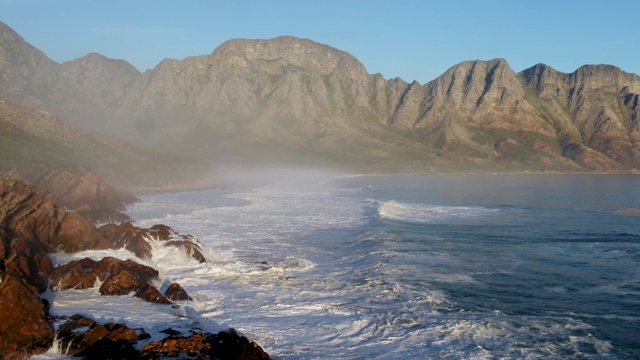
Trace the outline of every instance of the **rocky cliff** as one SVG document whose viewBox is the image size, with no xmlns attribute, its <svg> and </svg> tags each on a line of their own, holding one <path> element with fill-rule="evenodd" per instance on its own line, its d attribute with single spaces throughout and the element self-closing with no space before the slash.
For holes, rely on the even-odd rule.
<svg viewBox="0 0 640 360">
<path fill-rule="evenodd" d="M 1 356 L 5 358 L 22 358 L 33 353 L 43 352 L 50 347 L 54 337 L 53 325 L 49 318 L 48 306 L 40 297 L 40 293 L 48 288 L 48 279 L 53 270 L 53 265 L 46 253 L 51 249 L 49 245 L 65 215 L 65 210 L 56 203 L 54 197 L 44 192 L 34 190 L 19 180 L 8 177 L 0 173 L 0 342 Z"/>
<path fill-rule="evenodd" d="M 516 74 L 504 59 L 465 62 L 454 66 L 441 76 L 424 85 L 396 78 L 388 80 L 377 74 L 371 75 L 357 59 L 345 52 L 310 40 L 284 36 L 267 40 L 230 40 L 219 46 L 213 53 L 179 60 L 165 59 L 153 69 L 141 74 L 121 60 L 108 59 L 96 54 L 62 64 L 53 63 L 4 25 L 0 45 L 3 70 L 14 75 L 0 79 L 0 96 L 24 104 L 37 105 L 83 127 L 110 132 L 212 158 L 234 155 L 263 156 L 268 153 L 283 155 L 300 154 L 315 160 L 337 163 L 413 163 L 419 171 L 425 167 L 495 169 L 582 170 L 620 171 L 640 168 L 638 86 L 640 77 L 608 65 L 583 66 L 569 75 L 541 64 Z"/>
<path fill-rule="evenodd" d="M 190 337 L 171 336 L 163 340 L 151 342 L 150 337 L 143 329 L 130 329 L 125 324 L 101 323 L 76 314 L 69 319 L 55 318 L 49 312 L 51 304 L 40 295 L 46 290 L 61 291 L 72 288 L 81 289 L 98 286 L 102 295 L 126 295 L 131 293 L 149 302 L 177 307 L 172 301 L 191 301 L 190 297 L 180 285 L 173 283 L 162 293 L 152 284 L 161 276 L 157 270 L 132 260 L 120 260 L 109 256 L 97 261 L 87 258 L 54 267 L 47 253 L 63 251 L 68 252 L 98 249 L 127 249 L 140 258 L 152 258 L 151 243 L 172 247 L 197 261 L 207 262 L 206 251 L 191 235 L 179 235 L 165 225 L 156 225 L 148 229 L 140 229 L 128 223 L 118 225 L 110 224 L 96 229 L 90 221 L 76 212 L 67 212 L 49 192 L 0 172 L 0 359 L 20 359 L 47 351 L 57 337 L 64 347 L 60 349 L 63 354 L 79 356 L 84 358 L 181 358 L 186 354 L 203 359 L 270 359 L 258 345 L 231 329 L 214 334 L 204 333 L 195 328 Z M 136 351 L 137 344 L 145 348 Z"/>
</svg>

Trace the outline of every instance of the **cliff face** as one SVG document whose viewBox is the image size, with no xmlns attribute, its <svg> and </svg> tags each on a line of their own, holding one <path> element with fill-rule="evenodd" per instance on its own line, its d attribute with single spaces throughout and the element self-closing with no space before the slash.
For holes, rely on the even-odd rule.
<svg viewBox="0 0 640 360">
<path fill-rule="evenodd" d="M 585 152 L 595 151 L 602 162 L 614 160 L 618 168 L 629 167 L 637 168 L 640 163 L 640 131 L 638 97 L 640 93 L 640 79 L 637 75 L 625 73 L 616 67 L 608 65 L 585 65 L 570 74 L 560 73 L 545 65 L 537 65 L 522 72 L 522 76 L 526 84 L 534 89 L 542 108 L 557 125 L 559 135 L 566 151 L 571 156 L 571 149 L 579 148 L 576 156 L 581 156 Z"/>
<path fill-rule="evenodd" d="M 47 304 L 40 299 L 40 292 L 46 290 L 53 267 L 46 253 L 50 249 L 48 245 L 54 236 L 60 223 L 65 215 L 65 209 L 57 205 L 53 196 L 33 190 L 22 182 L 0 174 L 0 270 L 0 348 L 5 358 L 22 358 L 36 352 L 42 352 L 49 348 L 53 340 L 54 333 L 53 324 L 47 321 L 48 313 Z"/>
<path fill-rule="evenodd" d="M 0 95 L 25 104 L 36 104 L 88 128 L 109 131 L 157 145 L 161 144 L 208 157 L 225 149 L 234 152 L 276 151 L 293 152 L 341 161 L 417 161 L 425 165 L 454 166 L 464 164 L 490 168 L 519 168 L 561 170 L 620 170 L 640 168 L 639 143 L 639 77 L 608 65 L 587 65 L 568 75 L 541 64 L 519 73 L 514 72 L 505 60 L 471 61 L 456 65 L 428 84 L 410 83 L 398 78 L 387 80 L 378 74 L 370 75 L 358 60 L 343 51 L 305 39 L 282 37 L 266 40 L 229 40 L 209 54 L 178 60 L 166 59 L 153 69 L 141 74 L 123 61 L 108 59 L 96 54 L 62 64 L 54 64 L 5 26 L 0 47 L 6 59 L 3 65 L 10 73 L 23 74 L 20 78 L 2 79 Z M 28 92 L 29 86 L 39 91 Z"/>
</svg>

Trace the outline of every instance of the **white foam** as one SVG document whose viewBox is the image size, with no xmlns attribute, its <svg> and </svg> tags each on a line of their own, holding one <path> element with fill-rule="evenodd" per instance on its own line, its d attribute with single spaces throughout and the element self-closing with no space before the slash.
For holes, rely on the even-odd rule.
<svg viewBox="0 0 640 360">
<path fill-rule="evenodd" d="M 390 200 L 379 204 L 378 213 L 380 217 L 392 220 L 398 221 L 420 223 L 445 223 L 454 220 L 459 220 L 463 219 L 468 220 L 481 218 L 498 212 L 498 210 L 483 207 L 465 206 L 453 206 L 414 204 Z"/>
</svg>

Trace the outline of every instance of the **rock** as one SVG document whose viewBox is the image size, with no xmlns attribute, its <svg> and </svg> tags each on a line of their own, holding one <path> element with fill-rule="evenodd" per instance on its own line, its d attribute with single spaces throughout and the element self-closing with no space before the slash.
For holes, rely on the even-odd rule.
<svg viewBox="0 0 640 360">
<path fill-rule="evenodd" d="M 155 241 L 164 242 L 164 246 L 173 246 L 182 249 L 188 256 L 196 259 L 201 262 L 207 262 L 202 249 L 198 241 L 190 235 L 185 235 L 181 236 L 173 231 L 170 227 L 161 224 L 157 224 L 148 229 L 144 229 L 136 227 L 130 223 L 123 223 L 118 225 L 114 224 L 109 224 L 101 226 L 98 231 L 102 236 L 110 241 L 115 248 L 125 248 L 134 253 L 141 258 L 152 258 L 150 241 Z"/>
<path fill-rule="evenodd" d="M 64 209 L 58 206 L 52 196 L 17 179 L 0 174 L 0 358 L 12 359 L 25 357 L 46 351 L 53 341 L 53 326 L 48 313 L 48 306 L 40 297 L 40 292 L 46 290 L 48 278 L 53 270 L 52 262 L 46 254 L 55 231 L 65 213 Z"/>
<path fill-rule="evenodd" d="M 136 350 L 136 343 L 147 335 L 143 330 L 141 336 L 133 329 L 128 328 L 125 324 L 112 323 L 98 324 L 92 319 L 79 315 L 74 315 L 60 327 L 57 336 L 60 343 L 60 349 L 64 349 L 66 355 L 81 357 L 85 359 L 138 359 L 180 358 L 193 357 L 199 359 L 212 359 L 229 360 L 233 359 L 260 360 L 271 359 L 261 347 L 242 336 L 232 329 L 215 334 L 199 332 L 187 337 L 181 337 L 178 332 L 168 329 L 162 332 L 171 334 L 161 341 L 151 342 L 144 346 L 140 351 Z"/>
<path fill-rule="evenodd" d="M 174 231 L 168 226 L 161 224 L 157 224 L 148 229 L 148 235 L 156 240 L 166 241 L 171 240 L 174 236 Z"/>
<path fill-rule="evenodd" d="M 61 350 L 67 355 L 93 359 L 118 359 L 137 358 L 138 353 L 134 346 L 138 340 L 138 335 L 136 331 L 121 323 L 108 323 L 101 325 L 97 324 L 95 320 L 79 315 L 74 315 L 68 321 L 61 325 L 57 335 Z"/>
<path fill-rule="evenodd" d="M 145 237 L 147 234 L 147 230 L 138 228 L 129 223 L 123 223 L 119 225 L 111 224 L 104 225 L 97 229 L 99 232 L 112 243 L 115 248 L 124 248 L 134 253 L 137 257 L 144 258 L 152 258 L 151 247 Z"/>
<path fill-rule="evenodd" d="M 18 256 L 12 260 L 2 263 L 4 268 L 0 285 L 0 358 L 15 359 L 46 351 L 52 344 L 54 337 L 54 329 L 48 318 L 48 312 L 40 297 L 40 293 L 37 287 L 26 279 L 27 275 L 23 271 L 27 264 L 23 257 Z"/>
<path fill-rule="evenodd" d="M 62 250 L 66 252 L 71 253 L 83 250 L 96 249 L 96 250 L 113 249 L 114 245 L 100 234 L 96 229 L 91 221 L 80 214 L 76 212 L 72 212 L 66 214 L 59 227 L 58 232 L 51 245 L 57 251 Z"/>
<path fill-rule="evenodd" d="M 123 270 L 106 278 L 99 289 L 100 294 L 105 295 L 126 295 L 134 291 L 138 291 L 147 286 L 147 283 L 145 282 L 133 272 L 127 270 Z"/>
<path fill-rule="evenodd" d="M 93 259 L 85 258 L 84 259 L 73 261 L 55 268 L 51 276 L 51 289 L 57 291 L 71 289 L 84 289 L 94 287 L 99 279 L 99 274 L 95 274 L 94 267 L 96 263 Z"/>
<path fill-rule="evenodd" d="M 188 300 L 191 301 L 192 299 L 182 287 L 177 283 L 173 283 L 166 290 L 164 295 L 165 295 L 167 299 L 174 301 L 184 301 Z"/>
<path fill-rule="evenodd" d="M 211 334 L 199 332 L 187 337 L 183 337 L 172 335 L 160 341 L 150 343 L 143 347 L 140 353 L 141 357 L 147 359 L 162 357 L 177 357 L 183 354 L 201 359 L 207 359 L 234 360 L 239 359 L 254 360 L 270 359 L 269 355 L 258 345 L 250 341 L 246 337 L 239 335 L 235 330 L 231 329 L 228 331 L 223 331 L 216 334 Z"/>
<path fill-rule="evenodd" d="M 171 246 L 181 248 L 187 255 L 189 257 L 193 258 L 197 260 L 201 263 L 206 263 L 207 261 L 201 250 L 199 245 L 190 240 L 173 240 L 167 242 L 165 246 Z"/>
<path fill-rule="evenodd" d="M 160 333 L 162 333 L 170 335 L 176 335 L 178 336 L 182 334 L 179 331 L 169 328 L 166 329 L 160 331 Z"/>
<path fill-rule="evenodd" d="M 137 292 L 134 296 L 138 297 L 145 300 L 149 302 L 163 304 L 172 304 L 166 297 L 161 294 L 155 286 L 151 285 L 147 285 L 147 286 Z"/>
<path fill-rule="evenodd" d="M 30 246 L 39 246 L 46 250 L 50 250 L 51 239 L 56 235 L 56 231 L 66 214 L 66 210 L 56 202 L 55 198 L 43 188 L 34 187 L 12 176 L 0 174 L 0 194 L 2 201 L 0 205 L 0 220 L 9 233 L 17 237 L 23 237 L 30 240 Z"/>
<path fill-rule="evenodd" d="M 130 260 L 121 260 L 111 257 L 106 257 L 97 262 L 91 259 L 87 258 L 70 262 L 66 264 L 58 266 L 53 272 L 51 278 L 51 290 L 63 290 L 72 288 L 76 288 L 80 289 L 94 287 L 97 280 L 103 282 L 99 290 L 102 295 L 125 295 L 131 292 L 140 290 L 146 287 L 150 281 L 158 277 L 157 270 Z"/>
</svg>

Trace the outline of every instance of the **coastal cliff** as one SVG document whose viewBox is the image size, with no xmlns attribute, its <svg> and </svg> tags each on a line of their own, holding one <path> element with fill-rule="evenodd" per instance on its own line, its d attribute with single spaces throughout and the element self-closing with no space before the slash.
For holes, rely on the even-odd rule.
<svg viewBox="0 0 640 360">
<path fill-rule="evenodd" d="M 41 294 L 49 289 L 60 292 L 70 288 L 79 289 L 100 286 L 99 292 L 104 295 L 126 295 L 130 293 L 149 302 L 171 306 L 174 301 L 191 301 L 190 297 L 179 284 L 172 284 L 162 293 L 153 285 L 160 275 L 157 270 L 132 260 L 120 260 L 109 256 L 97 261 L 89 259 L 75 260 L 55 267 L 47 254 L 53 252 L 73 252 L 91 249 L 127 249 L 140 258 L 152 258 L 150 242 L 161 242 L 163 246 L 174 247 L 189 257 L 203 262 L 207 261 L 204 250 L 196 239 L 188 235 L 180 235 L 164 225 L 157 225 L 147 229 L 136 228 L 129 223 L 104 225 L 98 228 L 77 212 L 67 212 L 46 189 L 34 186 L 14 177 L 0 173 L 0 310 L 0 357 L 7 359 L 18 359 L 45 352 L 53 345 L 55 339 L 64 346 L 65 354 L 91 358 L 100 357 L 127 358 L 135 357 L 144 358 L 177 358 L 183 353 L 205 359 L 221 358 L 228 359 L 268 359 L 269 357 L 260 347 L 232 329 L 213 334 L 194 331 L 194 335 L 182 336 L 174 334 L 163 340 L 153 340 L 142 330 L 129 329 L 126 324 L 105 323 L 101 324 L 89 318 L 92 314 L 84 314 L 67 318 L 57 318 L 50 312 L 51 304 Z M 143 343 L 142 350 L 137 350 L 134 345 Z"/>
</svg>

